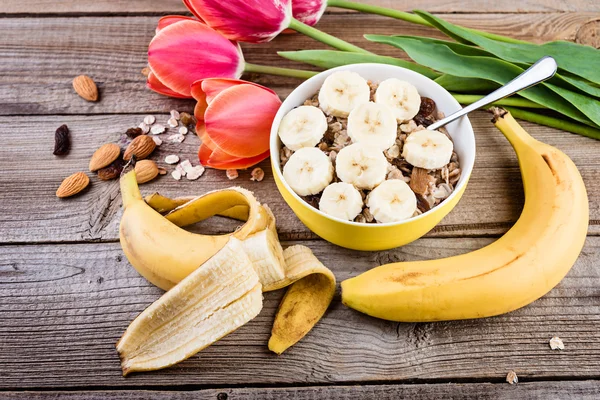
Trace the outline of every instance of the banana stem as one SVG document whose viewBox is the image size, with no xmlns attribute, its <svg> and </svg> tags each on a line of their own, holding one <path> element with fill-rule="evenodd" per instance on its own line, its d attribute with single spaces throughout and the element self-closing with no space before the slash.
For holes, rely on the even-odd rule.
<svg viewBox="0 0 600 400">
<path fill-rule="evenodd" d="M 319 73 L 319 72 L 303 70 L 269 66 L 246 63 L 244 68 L 244 72 L 253 73 L 258 73 L 271 75 L 284 76 L 292 77 L 302 79 L 307 79 Z"/>
<path fill-rule="evenodd" d="M 510 97 L 508 98 L 502 99 L 492 104 L 498 106 L 511 106 L 525 108 L 537 108 L 535 109 L 547 108 L 534 102 L 523 98 L 517 97 Z M 475 95 L 463 94 L 451 93 L 454 98 L 461 104 L 466 105 L 471 104 L 479 100 L 485 96 L 481 95 Z"/>
<path fill-rule="evenodd" d="M 328 0 L 328 6 L 358 11 L 373 14 L 385 16 L 425 26 L 433 27 L 429 22 L 417 15 L 410 13 L 373 5 L 353 2 L 344 0 Z M 463 28 L 475 33 L 486 37 L 495 40 L 508 43 L 529 43 L 517 39 L 464 27 Z"/>
<path fill-rule="evenodd" d="M 136 201 L 143 200 L 137 183 L 135 171 L 131 169 L 131 171 L 122 176 L 120 180 L 120 184 L 122 200 L 124 209 L 131 204 Z"/>
<path fill-rule="evenodd" d="M 515 118 L 554 128 L 588 137 L 593 139 L 600 140 L 600 130 L 589 126 L 578 123 L 528 111 L 517 108 L 509 107 L 505 107 Z"/>
<path fill-rule="evenodd" d="M 362 48 L 352 44 L 307 25 L 293 18 L 292 17 L 289 28 L 337 49 L 344 51 L 360 53 L 371 54 L 372 53 Z"/>
</svg>

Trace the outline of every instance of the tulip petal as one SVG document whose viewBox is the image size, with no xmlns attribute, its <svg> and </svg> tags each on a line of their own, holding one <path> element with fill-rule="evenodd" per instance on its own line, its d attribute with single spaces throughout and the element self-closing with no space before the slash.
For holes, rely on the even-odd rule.
<svg viewBox="0 0 600 400">
<path fill-rule="evenodd" d="M 316 25 L 319 20 L 322 16 L 326 9 L 327 5 L 327 0 L 293 0 L 292 5 L 292 9 L 293 17 L 298 20 L 310 26 Z"/>
<path fill-rule="evenodd" d="M 214 151 L 210 148 L 204 143 L 203 142 L 200 146 L 198 154 L 199 159 L 200 163 L 204 166 L 208 166 L 208 161 L 210 157 L 213 152 Z"/>
<path fill-rule="evenodd" d="M 187 9 L 197 18 L 201 21 L 204 22 L 203 20 L 198 13 L 194 10 L 193 6 L 190 1 L 191 0 L 183 0 L 183 2 Z"/>
<path fill-rule="evenodd" d="M 194 109 L 194 116 L 198 122 L 198 126 L 204 119 L 204 114 L 208 105 L 206 93 L 202 90 L 202 79 L 193 83 L 191 87 L 191 94 L 193 98 L 197 101 L 196 105 Z"/>
<path fill-rule="evenodd" d="M 261 88 L 270 92 L 274 95 L 277 95 L 275 91 L 261 85 L 251 82 L 237 79 L 219 78 L 212 78 L 210 79 L 205 79 L 201 81 L 202 90 L 205 94 L 207 103 L 211 103 L 214 98 L 221 92 L 231 87 L 243 84 L 248 85 L 253 85 L 257 87 Z"/>
<path fill-rule="evenodd" d="M 159 81 L 154 73 L 150 71 L 147 78 L 147 87 L 156 92 L 163 95 L 172 97 L 181 98 L 188 98 L 190 97 L 172 90 Z"/>
<path fill-rule="evenodd" d="M 186 3 L 193 13 L 198 16 L 210 26 L 231 40 L 257 43 L 270 41 L 289 25 L 292 13 L 291 0 L 188 0 Z"/>
<path fill-rule="evenodd" d="M 268 150 L 265 152 L 257 156 L 246 158 L 237 158 L 230 155 L 217 148 L 217 149 L 212 152 L 205 165 L 217 169 L 244 169 L 252 166 L 262 161 L 268 157 L 270 152 Z"/>
<path fill-rule="evenodd" d="M 156 29 L 156 33 L 157 33 L 165 27 L 180 21 L 185 20 L 190 20 L 197 21 L 195 18 L 183 16 L 173 15 L 169 15 L 163 17 L 159 19 L 158 24 Z"/>
<path fill-rule="evenodd" d="M 228 88 L 215 97 L 208 107 L 204 115 L 207 136 L 222 150 L 232 155 L 242 158 L 258 156 L 268 150 L 269 146 L 270 129 L 275 115 L 282 102 L 271 92 L 257 85 L 242 84 Z"/>
<path fill-rule="evenodd" d="M 156 76 L 164 85 L 177 92 L 191 97 L 191 85 L 197 80 L 214 77 L 221 77 L 238 78 L 243 71 L 244 63 L 239 47 L 209 27 L 198 21 L 188 20 L 181 20 L 162 28 L 151 41 L 148 50 L 148 60 L 150 67 Z"/>
</svg>

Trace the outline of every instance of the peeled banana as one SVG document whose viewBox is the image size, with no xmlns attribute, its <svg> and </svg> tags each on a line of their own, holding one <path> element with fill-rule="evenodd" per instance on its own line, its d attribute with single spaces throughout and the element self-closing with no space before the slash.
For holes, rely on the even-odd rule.
<svg viewBox="0 0 600 400">
<path fill-rule="evenodd" d="M 494 109 L 495 124 L 507 138 L 517 153 L 521 170 L 525 193 L 525 205 L 519 220 L 504 236 L 488 246 L 467 254 L 436 260 L 394 263 L 381 266 L 342 282 L 342 302 L 352 308 L 372 316 L 395 321 L 418 322 L 481 318 L 506 313 L 524 306 L 541 297 L 559 283 L 576 261 L 585 241 L 589 219 L 588 201 L 584 183 L 574 163 L 558 149 L 533 139 L 505 110 Z"/>
</svg>

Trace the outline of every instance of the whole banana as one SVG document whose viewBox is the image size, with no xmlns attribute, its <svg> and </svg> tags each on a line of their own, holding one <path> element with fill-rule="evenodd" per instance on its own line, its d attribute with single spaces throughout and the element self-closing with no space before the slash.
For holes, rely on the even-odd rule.
<svg viewBox="0 0 600 400">
<path fill-rule="evenodd" d="M 527 305 L 545 294 L 560 282 L 576 261 L 585 241 L 589 219 L 588 199 L 583 180 L 574 163 L 558 149 L 533 139 L 506 111 L 497 109 L 493 111 L 495 124 L 509 140 L 518 155 L 525 192 L 525 205 L 519 220 L 504 236 L 488 246 L 473 252 L 445 259 L 387 264 L 371 270 L 341 283 L 343 304 L 372 316 L 394 321 L 419 322 L 479 318 L 503 314 Z"/>
</svg>

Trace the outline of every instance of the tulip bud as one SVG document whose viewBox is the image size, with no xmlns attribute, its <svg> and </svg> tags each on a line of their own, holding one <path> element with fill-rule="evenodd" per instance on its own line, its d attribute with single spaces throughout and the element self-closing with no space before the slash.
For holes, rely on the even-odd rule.
<svg viewBox="0 0 600 400">
<path fill-rule="evenodd" d="M 292 9 L 293 17 L 298 20 L 310 26 L 316 25 L 325 11 L 327 7 L 327 0 L 292 0 Z"/>
</svg>

